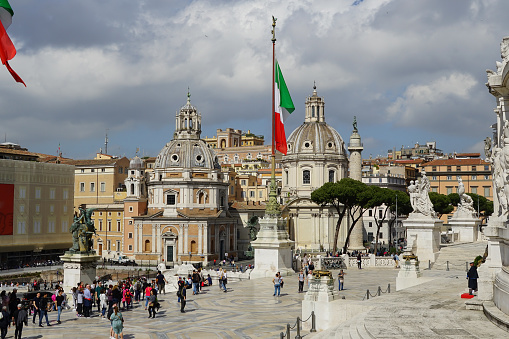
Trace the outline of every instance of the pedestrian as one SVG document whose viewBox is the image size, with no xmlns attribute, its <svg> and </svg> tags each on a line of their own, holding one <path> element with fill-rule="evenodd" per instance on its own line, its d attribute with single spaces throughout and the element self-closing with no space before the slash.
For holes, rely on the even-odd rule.
<svg viewBox="0 0 509 339">
<path fill-rule="evenodd" d="M 118 310 L 118 306 L 113 307 L 113 313 L 110 318 L 112 328 L 116 339 L 120 338 L 123 339 L 123 327 L 124 319 L 121 312 Z"/>
<path fill-rule="evenodd" d="M 83 288 L 81 287 L 80 286 L 77 290 L 77 315 L 78 317 L 82 317 L 83 315 L 83 298 L 84 300 L 83 293 Z"/>
<path fill-rule="evenodd" d="M 393 258 L 395 263 L 395 268 L 400 268 L 399 263 L 400 260 L 398 255 L 396 254 L 398 253 L 395 253 Z"/>
<path fill-rule="evenodd" d="M 181 313 L 185 313 L 186 299 L 187 299 L 186 294 L 186 289 L 184 284 L 182 284 L 180 289 L 179 292 L 180 303 L 181 305 L 180 309 Z"/>
<path fill-rule="evenodd" d="M 48 310 L 50 307 L 50 297 L 49 299 L 46 292 L 41 299 L 40 304 L 40 312 L 39 323 L 39 327 L 43 327 L 42 324 L 43 318 L 47 319 L 46 320 L 46 323 L 48 327 L 51 326 L 48 319 L 48 313 L 47 315 Z"/>
<path fill-rule="evenodd" d="M 21 339 L 22 335 L 23 325 L 27 326 L 28 324 L 28 316 L 26 310 L 22 309 L 22 305 L 18 303 L 17 308 L 17 309 L 13 314 L 12 318 L 13 324 L 16 328 L 15 330 L 15 334 L 14 338 L 17 339 Z"/>
<path fill-rule="evenodd" d="M 152 287 L 150 285 L 147 285 L 146 289 L 145 287 L 145 300 L 146 298 L 145 306 L 145 310 L 147 310 L 147 308 L 149 297 L 151 293 Z"/>
<path fill-rule="evenodd" d="M 479 278 L 478 274 L 477 269 L 473 262 L 471 262 L 469 271 L 467 273 L 468 285 L 469 291 L 469 295 L 473 295 L 473 291 L 477 292 L 478 287 L 477 284 L 477 279 Z"/>
<path fill-rule="evenodd" d="M 102 289 L 99 298 L 100 302 L 101 312 L 102 318 L 106 318 L 105 317 L 106 310 L 108 307 L 107 297 L 104 289 Z"/>
<path fill-rule="evenodd" d="M 157 299 L 156 298 L 155 291 L 153 288 L 150 292 L 150 295 L 148 299 L 148 306 L 149 318 L 155 318 L 156 310 L 155 311 Z"/>
<path fill-rule="evenodd" d="M 9 326 L 10 328 L 10 319 L 9 314 L 7 311 L 7 306 L 2 306 L 2 309 L 0 315 L 0 331 L 1 339 L 5 339 L 7 334 L 8 328 Z"/>
<path fill-rule="evenodd" d="M 223 270 L 222 279 L 222 284 L 225 294 L 227 291 L 227 286 L 226 288 L 227 282 L 227 271 L 225 270 Z"/>
<path fill-rule="evenodd" d="M 77 310 L 77 305 L 78 291 L 76 287 L 73 287 L 71 291 L 73 299 L 73 307 L 76 312 Z"/>
<path fill-rule="evenodd" d="M 54 304 L 55 304 L 57 311 L 57 324 L 61 324 L 60 318 L 62 310 L 62 305 L 64 301 L 63 291 L 61 288 L 58 292 L 58 295 L 56 296 Z"/>
<path fill-rule="evenodd" d="M 274 292 L 273 296 L 277 296 L 276 295 L 279 297 L 280 296 L 281 280 L 281 279 L 278 273 L 276 273 L 275 278 L 273 280 L 274 288 Z"/>
<path fill-rule="evenodd" d="M 307 276 L 307 280 L 308 290 L 309 290 L 311 282 L 313 278 L 313 271 L 311 270 L 309 270 Z"/>
<path fill-rule="evenodd" d="M 158 292 L 160 293 L 164 293 L 165 295 L 165 283 L 167 282 L 164 276 L 161 272 L 162 271 L 158 271 L 158 273 L 156 277 L 157 287 L 158 285 Z"/>
<path fill-rule="evenodd" d="M 342 268 L 338 274 L 339 290 L 344 290 L 344 276 L 347 274 L 345 273 L 344 272 Z"/>
<path fill-rule="evenodd" d="M 123 299 L 122 297 L 123 305 L 123 309 L 128 310 L 129 306 L 131 303 L 132 299 L 132 295 L 129 287 L 126 287 L 123 292 Z"/>
<path fill-rule="evenodd" d="M 363 268 L 361 267 L 362 263 L 361 254 L 360 251 L 357 256 L 357 260 L 358 268 L 359 269 Z"/>
<path fill-rule="evenodd" d="M 212 286 L 212 279 L 209 273 L 207 276 L 207 284 L 208 286 Z"/>
<path fill-rule="evenodd" d="M 193 294 L 194 295 L 195 295 L 199 293 L 199 290 L 200 276 L 196 270 L 193 270 L 192 278 Z"/>
<path fill-rule="evenodd" d="M 33 307 L 34 309 L 33 320 L 33 324 L 35 324 L 35 320 L 37 315 L 39 315 L 39 319 L 41 318 L 40 311 L 40 304 L 41 296 L 40 292 L 38 292 L 32 302 Z"/>
<path fill-rule="evenodd" d="M 299 285 L 299 289 L 298 292 L 301 293 L 303 292 L 303 289 L 305 277 L 303 270 L 301 269 L 298 276 Z"/>
<path fill-rule="evenodd" d="M 88 284 L 87 284 L 84 290 L 83 297 L 83 311 L 85 319 L 90 317 L 90 311 L 92 307 L 92 297 L 91 286 Z"/>
<path fill-rule="evenodd" d="M 101 308 L 100 297 L 102 293 L 103 289 L 102 282 L 98 282 L 95 288 L 94 293 L 95 299 L 97 306 L 97 311 L 100 312 L 101 312 Z"/>
</svg>

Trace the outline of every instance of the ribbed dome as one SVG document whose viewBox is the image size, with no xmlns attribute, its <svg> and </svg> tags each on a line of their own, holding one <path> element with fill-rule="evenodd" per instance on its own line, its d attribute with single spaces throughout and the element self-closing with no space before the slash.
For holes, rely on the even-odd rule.
<svg viewBox="0 0 509 339">
<path fill-rule="evenodd" d="M 344 142 L 339 133 L 325 122 L 306 122 L 294 130 L 287 141 L 288 147 L 288 151 L 287 155 L 307 153 L 314 154 L 334 154 L 346 156 L 347 155 Z"/>
<path fill-rule="evenodd" d="M 143 160 L 141 159 L 137 156 L 136 156 L 132 159 L 131 159 L 129 167 L 132 169 L 143 169 Z"/>
<path fill-rule="evenodd" d="M 202 139 L 195 140 L 191 139 L 177 139 L 169 142 L 160 152 L 155 161 L 155 168 L 168 168 L 172 167 L 185 168 L 202 168 L 209 169 L 220 168 L 216 154 Z"/>
</svg>

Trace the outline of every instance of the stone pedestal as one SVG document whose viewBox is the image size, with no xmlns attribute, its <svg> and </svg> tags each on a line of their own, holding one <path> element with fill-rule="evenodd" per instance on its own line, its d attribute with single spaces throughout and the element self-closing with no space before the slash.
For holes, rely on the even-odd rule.
<svg viewBox="0 0 509 339">
<path fill-rule="evenodd" d="M 271 218 L 267 216 L 259 219 L 260 229 L 257 235 L 257 239 L 250 244 L 254 250 L 254 263 L 255 267 L 250 275 L 251 279 L 266 277 L 274 277 L 277 272 L 280 272 L 283 277 L 294 273 L 292 266 L 292 249 L 294 242 L 290 240 L 288 234 L 285 229 L 285 220 L 281 218 Z"/>
<path fill-rule="evenodd" d="M 418 285 L 424 282 L 423 277 L 422 279 L 422 274 L 419 269 L 419 261 L 414 259 L 409 260 L 404 260 L 399 273 L 396 279 L 396 291 L 398 291 L 414 286 Z"/>
<path fill-rule="evenodd" d="M 428 263 L 428 261 L 435 262 L 440 250 L 440 241 L 441 227 L 444 221 L 430 217 L 425 216 L 421 214 L 410 213 L 409 217 L 403 221 L 403 225 L 407 230 L 407 243 L 412 251 L 419 259 L 422 263 Z M 414 242 L 413 244 L 409 242 Z"/>
<path fill-rule="evenodd" d="M 452 229 L 453 233 L 458 233 L 458 242 L 474 242 L 478 240 L 478 231 L 481 220 L 476 218 L 467 218 L 453 217 L 448 222 Z"/>
<path fill-rule="evenodd" d="M 62 256 L 60 257 L 63 262 L 64 273 L 63 288 L 68 297 L 72 295 L 68 292 L 74 287 L 76 287 L 79 282 L 83 282 L 85 284 L 91 284 L 96 278 L 96 269 L 98 262 L 102 257 L 95 254 L 96 253 L 84 254 L 77 253 L 73 254 L 67 252 Z"/>
<path fill-rule="evenodd" d="M 323 276 L 319 278 L 313 278 L 311 281 L 310 286 L 302 302 L 302 319 L 305 320 L 308 318 L 312 311 L 314 311 L 316 318 L 316 329 L 319 331 L 329 328 L 333 324 L 337 322 L 337 315 L 335 312 L 331 312 L 332 308 L 330 306 L 332 301 L 339 299 L 338 291 L 334 287 L 334 278 L 327 276 Z M 308 330 L 311 328 L 311 321 L 303 322 L 303 329 Z"/>
</svg>

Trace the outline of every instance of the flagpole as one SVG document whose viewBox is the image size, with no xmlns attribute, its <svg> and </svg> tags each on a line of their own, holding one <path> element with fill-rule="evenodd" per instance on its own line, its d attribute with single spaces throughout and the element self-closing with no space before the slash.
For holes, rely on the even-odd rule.
<svg viewBox="0 0 509 339">
<path fill-rule="evenodd" d="M 269 197 L 268 202 L 266 206 L 266 214 L 273 217 L 277 217 L 281 214 L 280 207 L 277 201 L 277 186 L 275 174 L 275 41 L 276 43 L 275 31 L 276 23 L 277 19 L 273 16 L 272 17 L 273 21 L 272 26 L 272 53 L 273 51 L 272 60 L 272 110 L 271 114 L 272 126 L 272 139 L 271 162 L 271 181 L 270 186 Z"/>
</svg>

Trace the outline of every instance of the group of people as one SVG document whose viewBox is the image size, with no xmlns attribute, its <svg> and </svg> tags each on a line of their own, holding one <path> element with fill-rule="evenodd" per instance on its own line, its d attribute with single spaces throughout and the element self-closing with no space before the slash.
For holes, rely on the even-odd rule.
<svg viewBox="0 0 509 339">
<path fill-rule="evenodd" d="M 28 325 L 28 313 L 21 303 L 21 299 L 17 296 L 17 289 L 13 289 L 13 292 L 7 293 L 4 289 L 0 294 L 1 300 L 0 323 L 0 333 L 1 339 L 5 339 L 7 335 L 8 330 L 11 326 L 11 325 L 15 327 L 15 339 L 21 338 L 22 334 L 23 326 Z"/>
</svg>

